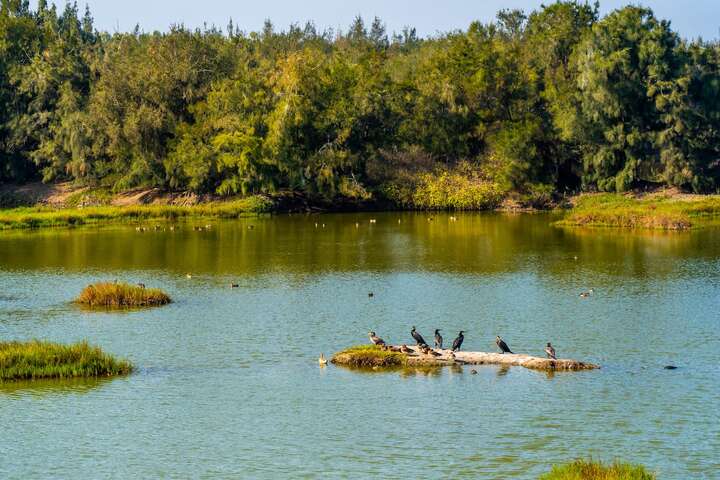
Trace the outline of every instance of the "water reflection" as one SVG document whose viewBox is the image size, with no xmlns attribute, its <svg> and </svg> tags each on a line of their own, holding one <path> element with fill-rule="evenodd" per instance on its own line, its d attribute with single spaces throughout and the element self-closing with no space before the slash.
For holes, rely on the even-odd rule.
<svg viewBox="0 0 720 480">
<path fill-rule="evenodd" d="M 112 378 L 70 378 L 68 379 L 47 379 L 0 382 L 0 396 L 25 396 L 42 397 L 59 394 L 81 394 L 86 393 L 94 389 L 99 388 L 113 380 Z"/>
</svg>

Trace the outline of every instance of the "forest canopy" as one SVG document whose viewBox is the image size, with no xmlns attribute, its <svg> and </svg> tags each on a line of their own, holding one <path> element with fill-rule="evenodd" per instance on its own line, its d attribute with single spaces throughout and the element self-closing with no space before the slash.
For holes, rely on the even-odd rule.
<svg viewBox="0 0 720 480">
<path fill-rule="evenodd" d="M 232 25 L 194 30 L 175 25 L 166 32 L 105 33 L 95 29 L 91 12 L 71 2 L 60 9 L 41 0 L 34 11 L 26 0 L 0 0 L 0 182 L 65 181 L 120 190 L 149 186 L 222 195 L 245 195 L 290 190 L 325 199 L 382 197 L 400 204 L 432 207 L 446 203 L 472 208 L 512 190 L 538 198 L 544 195 L 585 190 L 622 191 L 649 185 L 674 186 L 698 192 L 717 191 L 720 180 L 720 44 L 682 38 L 648 8 L 628 6 L 600 18 L 598 4 L 562 0 L 531 12 L 503 9 L 493 21 L 423 39 L 412 28 L 390 34 L 378 17 L 367 23 L 358 16 L 346 31 L 319 30 L 311 23 L 278 30 L 268 21 L 260 32 L 244 32 Z"/>
</svg>

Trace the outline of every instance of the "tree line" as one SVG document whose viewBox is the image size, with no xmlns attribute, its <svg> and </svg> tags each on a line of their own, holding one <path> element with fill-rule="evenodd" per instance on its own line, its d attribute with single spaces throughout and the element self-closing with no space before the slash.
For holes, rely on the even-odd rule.
<svg viewBox="0 0 720 480">
<path fill-rule="evenodd" d="M 223 30 L 214 27 L 192 30 L 175 25 L 166 32 L 97 32 L 90 11 L 70 2 L 61 10 L 43 0 L 32 10 L 27 0 L 0 0 L 0 182 L 52 181 L 67 180 L 119 190 L 148 186 L 226 195 L 295 191 L 327 199 L 381 197 L 412 205 L 443 191 L 436 183 L 442 181 L 460 191 L 480 188 L 483 192 L 560 193 L 584 190 L 619 191 L 650 185 L 668 185 L 698 192 L 717 191 L 720 179 L 720 44 L 682 38 L 649 9 L 630 5 L 600 18 L 598 4 L 561 0 L 528 13 L 517 10 L 501 10 L 493 22 L 473 22 L 468 28 L 421 39 L 411 27 L 390 35 L 377 17 L 368 25 L 358 16 L 346 31 L 319 30 L 311 23 L 278 31 L 268 20 L 262 31 L 245 33 L 231 23 Z"/>
</svg>

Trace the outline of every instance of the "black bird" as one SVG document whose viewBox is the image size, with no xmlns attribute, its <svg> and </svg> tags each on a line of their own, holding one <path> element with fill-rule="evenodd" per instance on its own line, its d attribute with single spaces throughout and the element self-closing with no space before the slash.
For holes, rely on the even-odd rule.
<svg viewBox="0 0 720 480">
<path fill-rule="evenodd" d="M 464 340 L 464 331 L 460 331 L 457 337 L 454 341 L 452 346 L 452 350 L 455 351 L 461 350 L 460 349 Z"/>
<path fill-rule="evenodd" d="M 504 342 L 500 336 L 496 336 L 496 342 L 497 346 L 501 349 L 501 353 L 513 353 L 509 348 L 507 344 Z"/>
<path fill-rule="evenodd" d="M 434 337 L 435 339 L 435 345 L 434 343 L 435 348 L 437 348 L 442 349 L 443 339 L 443 337 L 439 334 L 440 330 L 436 328 Z"/>
<path fill-rule="evenodd" d="M 553 359 L 557 359 L 555 350 L 553 346 L 552 346 L 550 342 L 548 342 L 546 348 L 545 346 L 545 351 L 548 357 L 549 358 Z"/>
<path fill-rule="evenodd" d="M 145 289 L 146 287 L 144 283 L 138 283 L 137 286 L 142 289 Z"/>
<path fill-rule="evenodd" d="M 376 335 L 374 331 L 370 331 L 369 333 L 369 337 L 371 341 L 374 345 L 384 346 L 385 345 L 385 341 L 381 338 Z"/>
<path fill-rule="evenodd" d="M 416 331 L 416 327 L 414 326 L 413 325 L 411 332 L 412 337 L 413 337 L 417 344 L 418 345 L 427 345 L 427 344 L 421 334 Z"/>
<path fill-rule="evenodd" d="M 373 292 L 369 292 L 368 295 L 368 297 L 374 297 L 374 293 Z"/>
</svg>

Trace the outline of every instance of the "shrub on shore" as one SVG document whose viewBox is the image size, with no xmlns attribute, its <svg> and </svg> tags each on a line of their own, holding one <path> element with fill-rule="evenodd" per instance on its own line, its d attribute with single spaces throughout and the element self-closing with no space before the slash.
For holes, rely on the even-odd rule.
<svg viewBox="0 0 720 480">
<path fill-rule="evenodd" d="M 361 345 L 348 348 L 335 354 L 332 359 L 332 363 L 354 367 L 394 367 L 405 366 L 408 357 L 402 353 L 383 350 L 379 347 L 374 345 Z"/>
<path fill-rule="evenodd" d="M 600 462 L 589 460 L 577 460 L 571 463 L 559 466 L 554 466 L 551 472 L 541 476 L 538 480 L 655 480 L 656 476 L 648 471 L 642 466 L 622 463 L 606 464 Z"/>
<path fill-rule="evenodd" d="M 134 307 L 157 306 L 167 304 L 171 302 L 170 296 L 158 289 L 150 289 L 125 283 L 100 282 L 85 287 L 76 300 L 76 303 L 93 307 L 108 307 L 117 308 Z"/>
<path fill-rule="evenodd" d="M 59 378 L 96 377 L 122 375 L 130 373 L 133 368 L 132 364 L 125 360 L 119 360 L 103 352 L 100 348 L 91 346 L 84 342 L 68 345 L 38 341 L 26 342 L 0 342 L 0 381 Z"/>
</svg>

